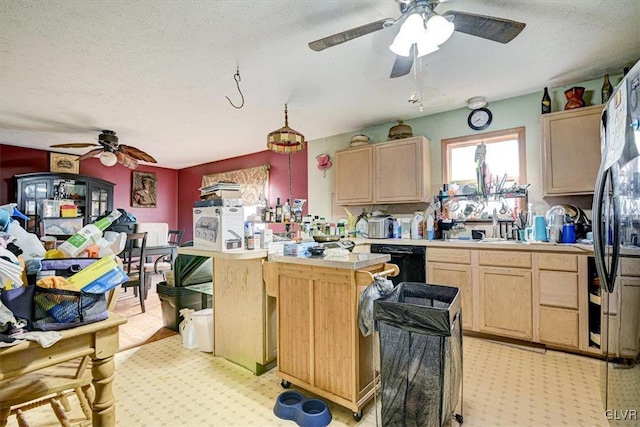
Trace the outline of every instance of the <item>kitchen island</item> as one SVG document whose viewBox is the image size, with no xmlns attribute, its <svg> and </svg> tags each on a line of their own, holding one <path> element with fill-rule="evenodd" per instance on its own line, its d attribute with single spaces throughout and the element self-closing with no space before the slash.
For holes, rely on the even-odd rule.
<svg viewBox="0 0 640 427">
<path fill-rule="evenodd" d="M 214 321 L 213 333 L 214 355 L 222 357 L 248 369 L 258 376 L 275 366 L 276 354 L 276 343 L 275 330 L 276 326 L 274 298 L 267 296 L 263 277 L 263 263 L 267 257 L 267 250 L 245 250 L 241 249 L 223 252 L 186 247 L 181 247 L 177 250 L 179 254 L 209 257 L 213 259 L 213 294 L 212 301 Z"/>
<path fill-rule="evenodd" d="M 283 387 L 288 387 L 291 383 L 352 410 L 357 421 L 362 415 L 362 407 L 374 396 L 373 353 L 373 336 L 363 337 L 358 328 L 358 305 L 361 292 L 373 282 L 373 274 L 394 275 L 398 272 L 396 265 L 387 264 L 391 256 L 384 254 L 349 254 L 344 256 L 299 257 L 271 256 L 264 266 L 268 295 L 276 297 L 277 309 L 278 365 L 276 375 L 281 378 Z"/>
</svg>

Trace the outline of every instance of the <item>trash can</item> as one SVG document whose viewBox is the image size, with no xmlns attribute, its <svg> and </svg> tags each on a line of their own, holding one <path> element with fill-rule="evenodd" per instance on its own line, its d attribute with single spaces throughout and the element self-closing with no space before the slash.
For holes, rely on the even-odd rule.
<svg viewBox="0 0 640 427">
<path fill-rule="evenodd" d="M 207 308 L 202 310 L 197 311 L 192 314 L 192 318 L 194 322 L 195 332 L 199 350 L 205 352 L 213 352 L 213 308 Z"/>
<path fill-rule="evenodd" d="M 171 287 L 166 285 L 166 282 L 159 282 L 156 286 L 157 293 L 161 303 L 163 322 L 164 326 L 177 332 L 179 324 L 182 320 L 179 311 L 183 308 L 190 308 L 196 310 L 202 310 L 202 298 L 200 293 L 181 287 Z M 211 304 L 211 296 L 208 296 L 208 303 Z"/>
<path fill-rule="evenodd" d="M 382 426 L 444 426 L 453 416 L 462 424 L 462 414 L 454 414 L 461 393 L 462 377 L 462 333 L 459 288 L 410 282 L 402 282 L 390 293 L 374 301 L 374 317 L 379 331 L 380 345 L 381 398 L 382 408 Z"/>
</svg>

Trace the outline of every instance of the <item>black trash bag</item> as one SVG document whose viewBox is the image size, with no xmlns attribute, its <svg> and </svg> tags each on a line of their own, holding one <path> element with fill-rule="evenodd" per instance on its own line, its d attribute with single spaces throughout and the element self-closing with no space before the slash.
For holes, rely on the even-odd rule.
<svg viewBox="0 0 640 427">
<path fill-rule="evenodd" d="M 121 216 L 115 220 L 113 222 L 105 231 L 109 231 L 131 233 L 135 233 L 135 225 L 137 221 L 136 216 L 132 214 L 121 208 L 116 209 L 121 213 Z M 108 212 L 98 218 L 99 219 L 106 217 L 110 213 Z"/>
<path fill-rule="evenodd" d="M 374 316 L 380 335 L 380 346 L 382 425 L 414 427 L 442 426 L 449 422 L 460 398 L 462 375 L 462 338 L 459 288 L 420 283 L 402 282 L 389 294 L 374 302 Z"/>
<path fill-rule="evenodd" d="M 359 328 L 363 336 L 368 336 L 375 331 L 375 323 L 373 317 L 373 305 L 374 301 L 393 291 L 394 286 L 392 281 L 378 275 L 374 275 L 374 282 L 365 289 L 360 295 L 358 321 Z"/>
</svg>

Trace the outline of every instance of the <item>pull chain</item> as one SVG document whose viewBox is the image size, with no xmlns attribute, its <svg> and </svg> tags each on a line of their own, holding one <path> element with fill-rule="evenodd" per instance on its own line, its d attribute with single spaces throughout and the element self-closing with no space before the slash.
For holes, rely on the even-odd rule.
<svg viewBox="0 0 640 427">
<path fill-rule="evenodd" d="M 234 105 L 230 98 L 227 96 L 225 96 L 226 98 L 229 102 L 234 108 L 239 109 L 243 107 L 244 103 L 244 97 L 239 86 L 239 81 L 240 83 L 241 79 L 239 72 L 239 67 L 238 67 L 236 72 L 233 76 L 237 86 L 238 92 L 240 93 L 242 101 L 240 105 L 241 106 L 238 106 Z"/>
</svg>

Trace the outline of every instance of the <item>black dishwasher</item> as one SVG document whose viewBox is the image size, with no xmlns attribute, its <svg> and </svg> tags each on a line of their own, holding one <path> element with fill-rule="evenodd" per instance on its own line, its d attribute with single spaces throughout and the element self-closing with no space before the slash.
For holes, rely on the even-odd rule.
<svg viewBox="0 0 640 427">
<path fill-rule="evenodd" d="M 422 246 L 373 244 L 371 246 L 371 253 L 376 253 L 389 254 L 391 257 L 390 263 L 398 265 L 400 271 L 397 277 L 390 277 L 395 286 L 401 282 L 413 282 L 426 283 L 426 248 Z"/>
</svg>

